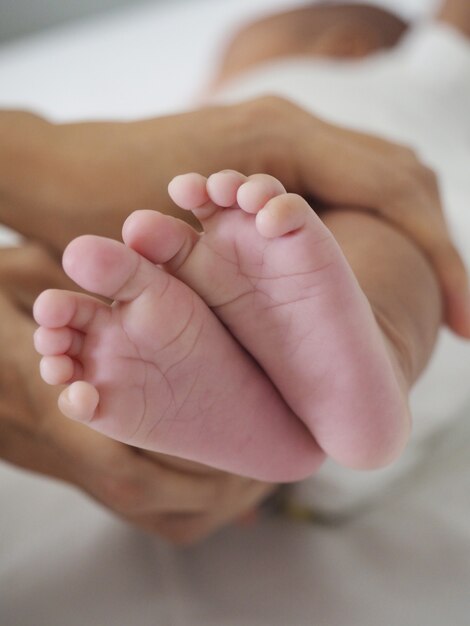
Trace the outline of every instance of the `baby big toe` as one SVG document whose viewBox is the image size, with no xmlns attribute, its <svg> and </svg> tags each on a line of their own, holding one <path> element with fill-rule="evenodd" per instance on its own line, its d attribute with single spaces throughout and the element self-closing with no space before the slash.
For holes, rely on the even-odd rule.
<svg viewBox="0 0 470 626">
<path fill-rule="evenodd" d="M 304 226 L 312 210 L 305 200 L 296 194 L 283 194 L 272 199 L 256 214 L 256 224 L 258 231 L 263 237 L 270 238 L 280 237 L 298 230 Z"/>
<path fill-rule="evenodd" d="M 66 272 L 78 285 L 87 290 L 111 299 L 128 302 L 140 296 L 149 285 L 165 288 L 167 281 L 162 272 L 158 272 L 154 266 L 136 252 L 118 241 L 106 238 L 88 235 L 80 237 L 70 243 L 64 253 L 63 260 L 63 265 Z M 81 305 L 85 305 L 85 301 L 81 299 Z"/>
<path fill-rule="evenodd" d="M 176 271 L 185 261 L 200 237 L 198 232 L 189 225 L 181 220 L 150 210 L 142 210 L 135 212 L 129 216 L 124 224 L 122 233 L 123 239 L 126 245 L 154 264 L 167 264 L 168 269 L 172 272 Z"/>
</svg>

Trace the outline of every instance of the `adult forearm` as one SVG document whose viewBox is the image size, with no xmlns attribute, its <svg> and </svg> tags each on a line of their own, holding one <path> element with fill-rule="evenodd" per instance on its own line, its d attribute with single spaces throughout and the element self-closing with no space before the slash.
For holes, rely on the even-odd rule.
<svg viewBox="0 0 470 626">
<path fill-rule="evenodd" d="M 126 215 L 136 208 L 154 209 L 186 219 L 188 215 L 172 204 L 167 192 L 168 181 L 178 173 L 194 170 L 208 172 L 223 168 L 240 168 L 250 152 L 255 153 L 258 136 L 248 121 L 250 105 L 237 107 L 214 107 L 181 114 L 135 122 L 89 122 L 57 125 L 25 112 L 0 112 L 0 221 L 31 238 L 38 238 L 59 252 L 74 237 L 86 231 L 117 238 Z"/>
<path fill-rule="evenodd" d="M 129 213 L 138 208 L 149 208 L 189 219 L 171 203 L 167 195 L 167 184 L 176 174 L 191 171 L 207 174 L 224 169 L 235 169 L 246 174 L 265 172 L 279 178 L 288 190 L 321 200 L 328 205 L 350 205 L 378 214 L 414 240 L 426 255 L 438 277 L 445 301 L 447 323 L 458 334 L 470 337 L 470 291 L 464 265 L 450 237 L 442 210 L 436 178 L 409 149 L 371 136 L 337 127 L 326 123 L 284 99 L 272 96 L 226 107 L 210 107 L 184 114 L 128 123 L 90 123 L 53 125 L 30 116 L 28 124 L 20 125 L 14 117 L 2 122 L 1 163 L 8 162 L 0 184 L 0 220 L 29 237 L 38 239 L 59 253 L 71 239 L 86 232 L 119 238 L 122 223 Z"/>
<path fill-rule="evenodd" d="M 445 22 L 454 27 L 466 36 L 470 37 L 470 3 L 466 0 L 445 0 L 438 14 L 438 20 Z"/>
<path fill-rule="evenodd" d="M 51 125 L 45 120 L 26 111 L 0 111 L 0 221 L 9 225 L 16 226 L 21 232 L 23 224 L 27 225 L 26 212 L 21 207 L 21 200 L 42 186 L 44 180 L 47 176 L 47 146 Z"/>
</svg>

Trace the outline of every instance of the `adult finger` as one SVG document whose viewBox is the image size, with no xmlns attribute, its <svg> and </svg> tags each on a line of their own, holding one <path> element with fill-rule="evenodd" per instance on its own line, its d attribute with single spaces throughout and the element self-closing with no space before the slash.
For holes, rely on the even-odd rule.
<svg viewBox="0 0 470 626">
<path fill-rule="evenodd" d="M 193 513 L 205 510 L 214 499 L 214 486 L 202 477 L 161 465 L 155 457 L 145 457 L 140 451 L 119 442 L 114 441 L 78 423 L 68 421 L 58 416 L 53 425 L 48 427 L 48 437 L 54 447 L 59 450 L 61 458 L 67 460 L 69 481 L 74 483 L 113 511 L 127 517 L 151 513 L 152 515 L 173 512 Z"/>
<path fill-rule="evenodd" d="M 218 480 L 219 486 L 218 493 L 219 495 L 205 511 L 198 514 L 190 514 L 172 513 L 152 518 L 141 519 L 137 520 L 140 525 L 145 524 L 148 530 L 156 532 L 173 543 L 180 545 L 194 544 L 203 540 L 218 530 L 236 521 L 253 510 L 257 506 L 271 493 L 276 489 L 276 485 L 264 483 L 226 474 L 220 475 Z M 214 476 L 210 477 L 214 481 Z"/>
<path fill-rule="evenodd" d="M 470 338 L 470 295 L 467 270 L 453 241 L 445 219 L 436 178 L 431 170 L 419 162 L 412 150 L 363 134 L 341 129 L 325 124 L 323 130 L 319 130 L 316 124 L 311 142 L 305 142 L 301 149 L 304 153 L 299 162 L 307 164 L 303 167 L 302 177 L 308 186 L 308 193 L 330 204 L 350 205 L 375 212 L 406 234 L 419 246 L 432 265 L 441 286 L 445 308 L 445 319 L 450 328 L 463 337 Z M 323 153 L 320 159 L 319 149 Z"/>
</svg>

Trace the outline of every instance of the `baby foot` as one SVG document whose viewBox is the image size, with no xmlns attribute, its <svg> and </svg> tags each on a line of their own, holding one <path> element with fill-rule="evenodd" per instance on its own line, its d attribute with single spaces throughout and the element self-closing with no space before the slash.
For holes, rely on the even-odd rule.
<svg viewBox="0 0 470 626">
<path fill-rule="evenodd" d="M 267 175 L 244 176 L 231 170 L 212 175 L 208 180 L 197 174 L 187 174 L 174 179 L 168 188 L 172 199 L 183 209 L 191 210 L 204 226 L 202 236 L 181 221 L 149 211 L 137 211 L 124 223 L 123 236 L 127 244 L 154 263 L 165 264 L 168 270 L 196 291 L 263 368 L 293 411 L 305 424 L 325 453 L 343 465 L 355 468 L 372 468 L 387 464 L 399 454 L 408 436 L 409 416 L 406 399 L 389 351 L 367 300 L 333 236 L 308 204 L 299 196 L 286 193 L 280 182 Z"/>
<path fill-rule="evenodd" d="M 84 422 L 106 435 L 132 445 L 189 459 L 232 472 L 271 481 L 289 481 L 310 475 L 320 464 L 324 456 L 304 426 L 288 409 L 271 383 L 200 298 L 187 286 L 121 243 L 100 237 L 86 236 L 71 242 L 64 255 L 64 267 L 69 276 L 84 289 L 114 300 L 113 305 L 84 294 L 58 290 L 43 291 L 35 303 L 34 316 L 40 326 L 35 335 L 35 346 L 42 355 L 41 372 L 44 381 L 54 385 L 68 384 L 60 396 L 59 405 L 65 415 Z"/>
</svg>

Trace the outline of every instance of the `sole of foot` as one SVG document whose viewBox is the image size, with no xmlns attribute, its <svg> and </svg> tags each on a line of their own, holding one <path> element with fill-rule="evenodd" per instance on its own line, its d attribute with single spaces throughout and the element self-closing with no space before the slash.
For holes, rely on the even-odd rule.
<svg viewBox="0 0 470 626">
<path fill-rule="evenodd" d="M 152 211 L 138 211 L 129 217 L 122 230 L 125 243 L 153 263 L 161 264 L 197 292 L 266 372 L 286 402 L 307 427 L 324 452 L 342 465 L 360 470 L 386 466 L 400 454 L 409 436 L 410 419 L 406 396 L 390 351 L 369 304 L 334 237 L 307 203 L 298 195 L 286 193 L 280 182 L 267 175 L 244 176 L 234 171 L 223 171 L 206 178 L 197 174 L 188 174 L 174 178 L 169 187 L 170 196 L 179 207 L 191 211 L 203 225 L 203 233 L 199 234 L 182 221 Z"/>
<path fill-rule="evenodd" d="M 83 289 L 114 301 L 112 306 L 87 294 L 50 289 L 40 295 L 34 306 L 34 316 L 40 326 L 35 335 L 35 347 L 42 356 L 41 375 L 48 384 L 67 386 L 60 395 L 59 406 L 66 416 L 84 423 L 110 437 L 135 446 L 184 458 L 235 473 L 273 482 L 297 480 L 313 473 L 325 458 L 310 434 L 281 399 L 280 395 L 255 362 L 240 346 L 197 294 L 182 282 L 122 243 L 94 236 L 85 236 L 73 241 L 65 251 L 63 264 L 67 274 Z"/>
</svg>

